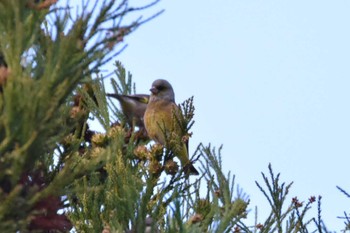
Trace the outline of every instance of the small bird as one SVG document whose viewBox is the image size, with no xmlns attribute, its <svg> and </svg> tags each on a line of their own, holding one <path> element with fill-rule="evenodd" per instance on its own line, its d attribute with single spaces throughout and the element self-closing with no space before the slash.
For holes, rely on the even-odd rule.
<svg viewBox="0 0 350 233">
<path fill-rule="evenodd" d="M 114 94 L 107 94 L 109 93 L 105 94 L 110 97 L 116 98 L 120 103 L 122 110 L 123 113 L 126 117 L 127 123 L 132 127 L 136 126 L 142 129 L 144 128 L 144 124 L 143 119 L 144 115 L 147 105 L 150 96 L 145 94 L 126 95 Z"/>
<path fill-rule="evenodd" d="M 188 151 L 187 144 L 182 139 L 183 133 L 177 120 L 182 119 L 182 112 L 175 102 L 175 95 L 172 87 L 170 83 L 162 78 L 154 81 L 150 90 L 151 93 L 144 117 L 144 124 L 149 137 L 158 143 L 162 144 L 163 146 L 167 146 L 167 139 L 173 139 L 173 135 L 175 135 L 177 145 L 170 148 L 179 159 L 185 172 L 195 175 L 198 175 L 199 173 L 188 158 Z"/>
</svg>

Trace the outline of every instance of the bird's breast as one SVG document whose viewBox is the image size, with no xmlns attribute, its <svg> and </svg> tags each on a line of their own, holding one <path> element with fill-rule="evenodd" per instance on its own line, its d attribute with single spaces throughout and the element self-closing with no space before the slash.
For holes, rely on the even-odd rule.
<svg viewBox="0 0 350 233">
<path fill-rule="evenodd" d="M 150 138 L 161 144 L 165 145 L 165 138 L 164 133 L 167 133 L 172 131 L 172 117 L 173 119 L 172 107 L 171 103 L 167 103 L 162 101 L 159 101 L 155 102 L 150 102 L 147 107 L 144 117 L 145 127 Z"/>
</svg>

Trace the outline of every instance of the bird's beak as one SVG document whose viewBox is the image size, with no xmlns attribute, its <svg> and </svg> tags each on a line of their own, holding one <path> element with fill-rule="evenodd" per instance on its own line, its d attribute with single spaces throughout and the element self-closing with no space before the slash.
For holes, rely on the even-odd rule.
<svg viewBox="0 0 350 233">
<path fill-rule="evenodd" d="M 153 86 L 152 86 L 151 90 L 150 88 L 151 93 L 155 95 L 159 92 L 158 89 Z"/>
</svg>

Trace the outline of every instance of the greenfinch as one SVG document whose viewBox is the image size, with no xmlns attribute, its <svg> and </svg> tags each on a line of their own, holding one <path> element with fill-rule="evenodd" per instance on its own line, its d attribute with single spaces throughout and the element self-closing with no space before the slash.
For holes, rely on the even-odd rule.
<svg viewBox="0 0 350 233">
<path fill-rule="evenodd" d="M 116 98 L 120 103 L 122 111 L 126 118 L 127 123 L 132 127 L 136 126 L 142 129 L 144 128 L 144 124 L 143 119 L 144 115 L 147 105 L 149 99 L 149 95 L 143 94 L 130 95 L 108 94 L 109 93 L 105 94 L 110 97 Z"/>
<path fill-rule="evenodd" d="M 175 95 L 171 85 L 167 80 L 159 79 L 154 81 L 150 90 L 151 92 L 150 98 L 144 115 L 144 124 L 149 137 L 156 142 L 168 147 L 179 159 L 186 174 L 198 175 L 199 173 L 189 160 L 187 144 L 182 139 L 184 135 L 178 121 L 183 119 L 181 109 L 175 104 Z M 175 141 L 175 145 L 168 142 L 172 140 Z"/>
</svg>

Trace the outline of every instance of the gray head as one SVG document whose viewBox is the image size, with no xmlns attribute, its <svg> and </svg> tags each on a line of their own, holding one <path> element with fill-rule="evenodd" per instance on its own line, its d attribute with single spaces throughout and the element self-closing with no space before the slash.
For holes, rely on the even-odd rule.
<svg viewBox="0 0 350 233">
<path fill-rule="evenodd" d="M 150 90 L 152 94 L 151 95 L 150 100 L 167 100 L 173 102 L 175 102 L 175 95 L 172 87 L 170 83 L 166 80 L 162 79 L 158 79 L 153 82 Z"/>
</svg>

